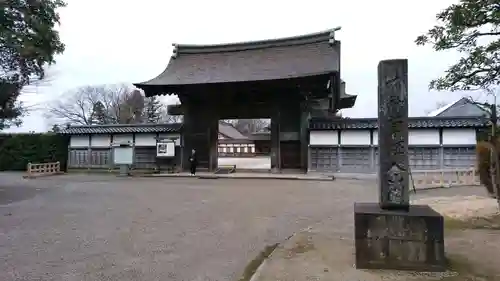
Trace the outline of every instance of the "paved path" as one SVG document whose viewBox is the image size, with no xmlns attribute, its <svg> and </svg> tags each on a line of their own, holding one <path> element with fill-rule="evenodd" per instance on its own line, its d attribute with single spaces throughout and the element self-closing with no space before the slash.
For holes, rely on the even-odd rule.
<svg viewBox="0 0 500 281">
<path fill-rule="evenodd" d="M 237 280 L 247 263 L 255 257 L 265 246 L 281 241 L 292 233 L 317 222 L 327 220 L 344 233 L 352 233 L 352 210 L 354 201 L 372 201 L 377 198 L 375 185 L 364 181 L 341 181 L 327 182 L 272 180 L 213 180 L 165 178 L 121 178 L 103 175 L 68 175 L 32 180 L 21 180 L 19 174 L 0 174 L 0 183 L 26 190 L 26 194 L 38 190 L 34 195 L 7 198 L 8 194 L 0 195 L 7 199 L 0 203 L 0 280 L 124 280 Z"/>
<path fill-rule="evenodd" d="M 354 198 L 375 198 L 374 188 L 359 185 L 355 182 L 322 182 L 267 180 L 212 180 L 156 178 L 119 178 L 111 176 L 67 175 L 33 180 L 10 180 L 28 189 L 37 187 L 45 192 L 0 207 L 0 280 L 236 280 L 248 262 L 252 259 L 267 245 L 281 241 L 292 233 L 313 223 L 334 216 L 339 228 L 349 227 L 351 217 L 342 215 L 351 212 Z"/>
</svg>

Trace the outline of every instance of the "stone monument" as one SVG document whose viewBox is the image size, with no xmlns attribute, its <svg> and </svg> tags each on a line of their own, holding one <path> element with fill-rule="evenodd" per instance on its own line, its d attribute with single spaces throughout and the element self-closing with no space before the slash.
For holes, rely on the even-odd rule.
<svg viewBox="0 0 500 281">
<path fill-rule="evenodd" d="M 355 203 L 354 207 L 355 217 L 355 239 L 356 267 L 360 269 L 383 269 L 433 271 L 446 271 L 446 263 L 444 252 L 443 217 L 427 205 L 410 205 L 409 198 L 408 126 L 408 63 L 406 59 L 380 61 L 378 68 L 378 109 L 379 167 L 378 181 L 379 187 L 379 203 Z"/>
</svg>

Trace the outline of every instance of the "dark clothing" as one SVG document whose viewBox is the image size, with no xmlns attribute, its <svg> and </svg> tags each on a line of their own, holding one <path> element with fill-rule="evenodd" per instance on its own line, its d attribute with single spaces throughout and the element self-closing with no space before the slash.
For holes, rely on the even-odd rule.
<svg viewBox="0 0 500 281">
<path fill-rule="evenodd" d="M 190 173 L 194 175 L 195 173 L 196 175 L 196 170 L 198 162 L 197 159 L 196 154 L 192 154 L 190 157 L 189 162 L 190 160 Z"/>
<path fill-rule="evenodd" d="M 192 163 L 191 164 L 190 169 L 190 173 L 194 175 L 196 174 L 196 164 Z"/>
</svg>

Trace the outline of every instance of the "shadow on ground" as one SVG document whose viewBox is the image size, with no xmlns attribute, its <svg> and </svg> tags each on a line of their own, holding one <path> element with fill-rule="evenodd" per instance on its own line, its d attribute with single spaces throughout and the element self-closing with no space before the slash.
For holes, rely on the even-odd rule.
<svg viewBox="0 0 500 281">
<path fill-rule="evenodd" d="M 22 185 L 18 185 L 14 186 L 10 185 L 5 186 L 0 183 L 0 205 L 4 205 L 28 199 L 30 199 L 43 192 L 45 192 L 49 189 L 43 189 Z"/>
</svg>

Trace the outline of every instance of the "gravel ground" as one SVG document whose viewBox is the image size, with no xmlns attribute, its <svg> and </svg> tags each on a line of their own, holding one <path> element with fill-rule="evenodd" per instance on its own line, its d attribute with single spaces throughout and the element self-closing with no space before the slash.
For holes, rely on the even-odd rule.
<svg viewBox="0 0 500 281">
<path fill-rule="evenodd" d="M 163 178 L 121 178 L 103 175 L 68 175 L 28 180 L 21 179 L 19 174 L 0 174 L 0 218 L 0 280 L 142 280 L 237 280 L 247 263 L 267 245 L 279 242 L 294 232 L 315 223 L 326 220 L 335 224 L 339 231 L 346 233 L 352 232 L 352 210 L 354 201 L 377 201 L 376 188 L 373 182 L 340 180 L 332 182 L 269 180 L 210 180 Z M 417 197 L 433 196 L 433 194 L 472 192 L 469 187 L 445 190 L 418 192 Z"/>
<path fill-rule="evenodd" d="M 236 165 L 237 169 L 271 169 L 271 160 L 269 156 L 259 156 L 255 157 L 218 157 L 218 165 Z"/>
</svg>

